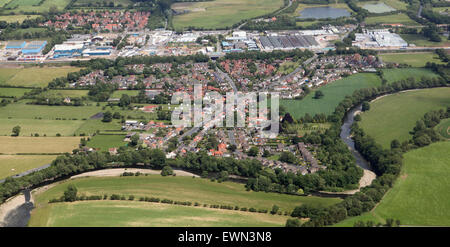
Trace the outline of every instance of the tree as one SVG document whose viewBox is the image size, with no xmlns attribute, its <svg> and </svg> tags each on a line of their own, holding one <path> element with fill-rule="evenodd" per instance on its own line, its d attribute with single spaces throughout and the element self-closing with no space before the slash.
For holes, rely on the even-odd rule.
<svg viewBox="0 0 450 247">
<path fill-rule="evenodd" d="M 130 139 L 131 141 L 130 144 L 132 146 L 137 146 L 139 142 L 139 134 L 137 134 L 133 135 Z"/>
<path fill-rule="evenodd" d="M 301 227 L 301 222 L 297 219 L 289 219 L 286 221 L 286 225 L 284 226 L 289 227 Z"/>
<path fill-rule="evenodd" d="M 400 148 L 401 146 L 400 142 L 396 139 L 394 139 L 393 141 L 392 139 L 390 146 L 391 144 L 391 149 L 393 149 Z"/>
<path fill-rule="evenodd" d="M 319 99 L 323 97 L 324 95 L 322 91 L 318 90 L 315 92 L 314 98 L 317 99 Z"/>
<path fill-rule="evenodd" d="M 103 117 L 102 122 L 111 122 L 112 120 L 112 113 L 109 111 L 108 111 L 104 113 Z"/>
<path fill-rule="evenodd" d="M 277 214 L 278 210 L 279 212 L 279 207 L 277 205 L 273 205 L 272 210 L 269 212 L 273 215 Z"/>
<path fill-rule="evenodd" d="M 119 102 L 119 106 L 123 107 L 127 106 L 131 104 L 131 100 L 130 96 L 126 94 L 122 94 L 122 95 Z"/>
<path fill-rule="evenodd" d="M 64 192 L 64 201 L 69 202 L 71 202 L 76 201 L 77 195 L 77 188 L 72 184 L 70 184 Z"/>
<path fill-rule="evenodd" d="M 253 148 L 252 146 L 248 152 L 248 155 L 254 157 L 256 157 L 258 155 L 259 151 L 259 149 L 257 147 L 253 146 Z"/>
<path fill-rule="evenodd" d="M 365 101 L 362 103 L 362 111 L 366 111 L 370 110 L 370 106 L 369 102 Z"/>
<path fill-rule="evenodd" d="M 167 176 L 172 175 L 174 174 L 173 169 L 169 166 L 165 165 L 167 166 L 164 166 L 161 172 L 162 177 L 163 176 Z"/>
<path fill-rule="evenodd" d="M 296 159 L 295 155 L 293 153 L 289 152 L 282 152 L 279 159 L 280 161 L 290 163 L 295 163 Z"/>
<path fill-rule="evenodd" d="M 12 136 L 19 136 L 21 129 L 21 127 L 19 126 L 15 126 L 12 130 Z"/>
</svg>

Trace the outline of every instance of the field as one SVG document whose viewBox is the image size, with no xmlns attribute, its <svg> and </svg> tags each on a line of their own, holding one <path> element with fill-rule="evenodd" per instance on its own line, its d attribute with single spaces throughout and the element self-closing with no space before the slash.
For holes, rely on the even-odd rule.
<svg viewBox="0 0 450 247">
<path fill-rule="evenodd" d="M 450 42 L 446 37 L 442 36 L 441 37 L 442 41 L 440 42 L 434 42 L 427 40 L 429 39 L 423 36 L 424 35 L 416 34 L 401 34 L 401 37 L 406 41 L 411 44 L 411 43 L 417 45 L 415 46 L 424 47 L 439 47 L 450 46 Z"/>
<path fill-rule="evenodd" d="M 49 82 L 56 78 L 66 76 L 70 72 L 74 72 L 80 70 L 80 68 L 66 66 L 64 67 L 43 67 L 15 68 L 0 68 L 0 85 L 24 86 L 31 87 L 43 87 L 47 86 Z"/>
<path fill-rule="evenodd" d="M 27 119 L 14 119 L 0 118 L 0 135 L 11 135 L 12 128 L 18 125 L 22 128 L 21 129 L 20 136 L 29 136 L 32 134 L 38 133 L 41 136 L 45 135 L 50 136 L 56 136 L 57 132 L 63 136 L 70 136 L 87 121 L 76 120 L 78 121 L 70 120 L 49 120 Z"/>
<path fill-rule="evenodd" d="M 389 7 L 393 8 L 394 10 L 385 11 L 387 12 L 397 10 L 406 10 L 408 4 L 402 1 L 398 0 L 383 0 L 381 1 L 377 1 L 359 2 L 356 4 L 361 7 L 362 7 L 368 4 L 372 4 L 383 3 Z M 369 12 L 373 9 L 368 8 Z"/>
<path fill-rule="evenodd" d="M 309 93 L 303 100 L 280 100 L 280 104 L 295 118 L 299 118 L 308 113 L 313 116 L 318 113 L 323 113 L 327 115 L 332 113 L 337 105 L 344 99 L 346 95 L 351 95 L 355 90 L 363 88 L 374 87 L 381 85 L 381 80 L 375 73 L 358 73 L 334 82 L 319 88 L 318 90 L 322 91 L 325 96 L 319 99 L 314 99 L 314 92 Z"/>
<path fill-rule="evenodd" d="M 229 27 L 243 19 L 247 19 L 273 12 L 283 6 L 283 0 L 217 0 L 213 1 L 188 3 L 176 3 L 172 5 L 172 8 L 177 11 L 188 11 L 188 13 L 173 16 L 173 24 L 175 29 L 182 29 L 191 26 L 203 28 L 222 28 Z"/>
<path fill-rule="evenodd" d="M 109 123 L 102 122 L 101 119 L 90 119 L 86 121 L 85 121 L 79 126 L 74 131 L 76 135 L 83 134 L 92 134 L 98 131 L 107 130 L 120 130 L 121 128 L 120 120 L 117 120 L 113 119 L 113 121 Z"/>
<path fill-rule="evenodd" d="M 299 136 L 302 136 L 308 133 L 314 132 L 317 131 L 323 132 L 330 128 L 332 124 L 328 123 L 308 123 L 306 124 L 292 124 L 288 126 L 287 131 L 290 133 L 295 133 Z"/>
<path fill-rule="evenodd" d="M 383 69 L 384 78 L 390 83 L 405 79 L 411 78 L 411 77 L 415 79 L 417 81 L 421 79 L 422 77 L 431 78 L 436 78 L 440 76 L 436 74 L 435 73 L 428 69 L 422 68 L 404 68 L 402 69 Z"/>
<path fill-rule="evenodd" d="M 87 146 L 96 149 L 98 148 L 103 151 L 108 151 L 109 148 L 124 146 L 127 143 L 122 141 L 125 137 L 125 135 L 97 135 L 95 136 L 90 138 L 90 140 L 87 144 Z"/>
<path fill-rule="evenodd" d="M 376 3 L 366 3 L 363 5 L 361 7 L 367 10 L 371 13 L 383 13 L 395 11 L 396 9 L 391 7 L 383 2 L 378 2 Z"/>
<path fill-rule="evenodd" d="M 112 2 L 113 2 L 116 7 L 120 4 L 124 7 L 127 7 L 128 5 L 133 3 L 132 1 L 128 0 L 76 0 L 73 6 L 75 7 L 80 6 L 85 6 L 88 4 L 99 5 L 104 6 L 102 5 L 106 3 L 108 4 Z"/>
<path fill-rule="evenodd" d="M 0 179 L 6 178 L 6 177 L 18 174 L 22 172 L 48 164 L 49 164 L 57 157 L 54 155 L 0 155 Z"/>
<path fill-rule="evenodd" d="M 239 207 L 253 207 L 257 209 L 270 209 L 276 203 L 282 211 L 291 211 L 294 207 L 306 203 L 311 205 L 331 205 L 340 202 L 340 199 L 322 198 L 312 196 L 304 197 L 277 193 L 254 192 L 245 190 L 245 185 L 231 182 L 212 182 L 209 179 L 193 178 L 192 177 L 163 177 L 159 175 L 139 176 L 139 177 L 96 177 L 96 178 L 81 178 L 61 183 L 36 196 L 37 208 L 32 213 L 32 217 L 29 225 L 47 225 L 50 219 L 59 218 L 68 213 L 65 209 L 71 210 L 71 214 L 78 215 L 80 213 L 82 216 L 85 209 L 79 208 L 80 212 L 66 208 L 69 204 L 48 204 L 49 199 L 60 197 L 68 184 L 74 184 L 80 194 L 88 195 L 102 195 L 105 193 L 111 195 L 112 193 L 123 195 L 135 195 L 135 200 L 142 196 L 159 197 L 178 201 L 191 201 L 192 203 L 197 202 L 202 205 L 205 204 L 238 205 Z M 136 208 L 127 210 L 124 206 L 123 211 L 118 211 L 115 205 L 116 202 L 88 202 L 95 208 L 100 203 L 106 204 L 104 209 L 97 211 L 95 217 L 91 217 L 90 224 L 82 221 L 74 222 L 75 225 L 94 224 L 106 224 L 105 220 L 111 223 L 111 222 L 119 222 L 117 224 L 131 224 L 134 217 L 130 218 L 136 210 L 142 211 L 148 207 L 166 207 L 158 204 L 134 202 L 127 204 Z M 216 225 L 221 223 L 208 222 L 208 217 L 203 218 L 209 210 L 200 212 L 191 207 L 177 207 L 173 205 L 165 209 L 172 212 L 173 209 L 180 217 L 192 217 L 192 215 L 199 215 L 193 218 L 193 225 L 202 224 L 196 221 L 206 221 L 208 226 L 211 224 Z M 112 211 L 117 218 L 110 222 L 107 220 L 110 218 Z M 175 224 L 186 224 L 186 220 L 176 220 Z M 149 211 L 150 218 L 155 218 L 155 222 L 160 220 Z M 254 217 L 269 217 L 269 215 L 258 214 Z M 220 211 L 228 216 L 220 216 L 220 217 L 233 217 L 224 212 L 228 210 Z M 62 219 L 61 222 L 70 223 L 72 220 Z M 277 225 L 285 223 L 285 217 Z M 55 205 L 58 205 L 55 212 Z M 153 220 L 146 220 L 151 223 Z M 77 217 L 71 218 L 75 220 Z M 238 220 L 236 224 L 240 224 Z M 248 222 L 246 224 L 252 224 Z"/>
<path fill-rule="evenodd" d="M 57 153 L 72 152 L 73 149 L 77 148 L 80 141 L 80 137 L 18 137 L 0 136 L 0 153 L 5 154 L 28 153 Z"/>
<path fill-rule="evenodd" d="M 39 5 L 39 3 L 42 1 L 38 0 L 13 0 L 3 7 L 10 12 L 14 12 L 16 13 L 21 11 L 28 12 L 35 12 L 42 13 L 49 12 L 50 8 L 56 8 L 59 10 L 61 10 L 67 6 L 70 2 L 70 0 L 47 0 L 43 1 L 43 3 Z"/>
<path fill-rule="evenodd" d="M 299 12 L 304 9 L 306 8 L 317 7 L 325 7 L 340 8 L 345 9 L 350 12 L 354 12 L 353 11 L 346 3 L 340 3 L 334 4 L 336 3 L 326 4 L 304 4 L 300 3 L 294 13 L 297 17 L 299 13 Z"/>
<path fill-rule="evenodd" d="M 0 21 L 5 21 L 9 23 L 16 22 L 22 23 L 24 20 L 29 19 L 33 19 L 38 17 L 41 15 L 8 15 L 4 16 L 0 16 Z M 1 2 L 0 5 L 1 7 Z"/>
<path fill-rule="evenodd" d="M 412 137 L 409 133 L 414 127 L 416 122 L 428 111 L 442 109 L 450 106 L 450 88 L 435 88 L 433 89 L 424 89 L 405 92 L 383 97 L 370 103 L 370 110 L 362 114 L 362 120 L 360 125 L 368 135 L 372 137 L 385 148 L 389 148 L 392 140 L 396 139 L 401 142 L 409 139 Z"/>
<path fill-rule="evenodd" d="M 31 91 L 31 89 L 17 88 L 1 88 L 0 86 L 0 97 L 5 97 L 3 96 L 11 97 L 9 96 L 15 97 L 19 97 L 23 96 L 25 92 L 27 92 Z"/>
<path fill-rule="evenodd" d="M 88 90 L 51 90 L 47 91 L 40 95 L 54 96 L 67 97 L 80 97 L 87 96 L 88 94 Z"/>
<path fill-rule="evenodd" d="M 443 138 L 450 139 L 450 119 L 445 119 L 441 121 L 441 123 L 436 126 L 435 125 L 435 129 Z"/>
<path fill-rule="evenodd" d="M 383 62 L 396 63 L 408 64 L 414 67 L 424 67 L 427 62 L 433 62 L 438 64 L 442 63 L 438 56 L 435 53 L 431 52 L 422 52 L 418 53 L 394 53 L 380 54 L 379 57 L 381 57 L 383 61 Z"/>
<path fill-rule="evenodd" d="M 413 25 L 418 25 L 418 23 L 411 19 L 405 14 L 403 13 L 398 13 L 400 14 L 396 14 L 381 16 L 366 17 L 365 22 L 367 24 L 385 24 L 383 23 L 390 24 L 394 24 Z"/>
<path fill-rule="evenodd" d="M 450 182 L 448 175 L 450 172 L 450 157 L 447 152 L 450 148 L 450 142 L 446 141 L 432 144 L 426 147 L 410 151 L 404 155 L 404 161 L 401 173 L 394 186 L 384 197 L 375 209 L 361 216 L 350 218 L 336 225 L 337 226 L 353 226 L 354 222 L 361 220 L 365 221 L 370 220 L 383 223 L 385 219 L 390 218 L 399 219 L 402 225 L 425 226 L 450 226 L 450 190 Z"/>
<path fill-rule="evenodd" d="M 139 90 L 116 90 L 118 91 L 114 91 L 112 95 L 109 97 L 114 98 L 119 98 L 124 94 L 126 94 L 130 96 L 137 96 L 139 94 Z"/>
<path fill-rule="evenodd" d="M 289 217 L 285 216 L 225 210 L 205 208 L 201 207 L 190 207 L 175 205 L 160 204 L 143 202 L 115 201 L 96 201 L 94 202 L 58 203 L 50 206 L 46 211 L 49 211 L 48 215 L 34 214 L 29 223 L 29 226 L 41 226 L 64 227 L 74 226 L 93 227 L 109 227 L 113 226 L 118 227 L 185 227 L 252 227 L 283 226 Z"/>
</svg>

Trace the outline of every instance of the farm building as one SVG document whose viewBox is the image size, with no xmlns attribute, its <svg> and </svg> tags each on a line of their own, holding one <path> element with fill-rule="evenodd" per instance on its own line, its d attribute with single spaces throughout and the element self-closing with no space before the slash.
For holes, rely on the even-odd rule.
<svg viewBox="0 0 450 247">
<path fill-rule="evenodd" d="M 39 54 L 43 50 L 47 43 L 47 41 L 32 41 L 28 43 L 22 48 L 22 52 L 24 55 L 33 54 Z"/>
<path fill-rule="evenodd" d="M 7 46 L 6 44 L 6 49 L 21 49 L 25 47 L 26 43 L 25 41 L 10 41 L 12 42 L 8 42 Z"/>
</svg>

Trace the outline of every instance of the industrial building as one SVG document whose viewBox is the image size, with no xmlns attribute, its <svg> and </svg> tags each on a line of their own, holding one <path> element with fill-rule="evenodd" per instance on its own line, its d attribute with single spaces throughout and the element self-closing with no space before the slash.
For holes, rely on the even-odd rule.
<svg viewBox="0 0 450 247">
<path fill-rule="evenodd" d="M 53 58 L 68 57 L 80 56 L 83 51 L 84 47 L 84 45 L 82 44 L 58 44 L 56 45 L 55 45 Z"/>
<path fill-rule="evenodd" d="M 363 30 L 363 33 L 355 33 L 355 41 L 353 42 L 353 46 L 366 48 L 387 47 L 407 47 L 408 43 L 399 35 L 394 33 L 389 32 L 389 30 L 385 29 L 378 29 L 374 30 Z"/>
<path fill-rule="evenodd" d="M 109 55 L 111 54 L 111 50 L 107 49 L 85 49 L 82 53 L 83 56 L 100 56 Z"/>
<path fill-rule="evenodd" d="M 45 47 L 47 43 L 47 41 L 30 41 L 32 42 L 28 42 L 22 49 L 22 54 L 26 55 L 37 54 L 41 53 L 42 51 Z"/>
<path fill-rule="evenodd" d="M 6 49 L 21 49 L 25 47 L 26 43 L 25 41 L 10 41 L 12 42 L 8 42 L 6 46 Z"/>
<path fill-rule="evenodd" d="M 318 48 L 319 45 L 313 36 L 307 35 L 293 35 L 289 36 L 259 36 L 259 40 L 264 50 L 285 49 L 308 48 Z"/>
</svg>

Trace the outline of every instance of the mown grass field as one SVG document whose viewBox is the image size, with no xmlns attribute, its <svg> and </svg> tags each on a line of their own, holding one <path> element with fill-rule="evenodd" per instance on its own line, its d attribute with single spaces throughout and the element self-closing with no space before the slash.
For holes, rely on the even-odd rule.
<svg viewBox="0 0 450 247">
<path fill-rule="evenodd" d="M 80 70 L 80 68 L 66 66 L 62 67 L 42 67 L 14 68 L 0 68 L 0 85 L 22 86 L 33 87 L 43 87 L 47 86 L 49 82 L 56 78 L 66 76 L 70 72 L 74 72 Z"/>
<path fill-rule="evenodd" d="M 136 96 L 138 95 L 140 91 L 138 90 L 116 90 L 118 91 L 114 91 L 112 95 L 109 97 L 114 98 L 119 98 L 124 94 L 131 96 Z"/>
<path fill-rule="evenodd" d="M 110 148 L 123 146 L 128 143 L 123 141 L 125 137 L 125 135 L 110 135 L 101 134 L 91 137 L 87 144 L 87 146 L 96 149 L 98 148 L 102 151 L 108 151 L 109 147 Z"/>
<path fill-rule="evenodd" d="M 280 104 L 295 118 L 299 118 L 303 116 L 307 113 L 311 115 L 314 115 L 318 113 L 331 114 L 340 101 L 344 99 L 346 95 L 351 95 L 355 90 L 363 88 L 375 87 L 381 85 L 381 80 L 375 73 L 358 73 L 321 87 L 317 90 L 323 91 L 324 97 L 318 99 L 314 99 L 314 91 L 309 94 L 302 100 L 280 100 Z"/>
<path fill-rule="evenodd" d="M 414 78 L 417 81 L 421 79 L 422 77 L 429 78 L 437 78 L 440 76 L 429 69 L 423 68 L 403 68 L 401 69 L 383 69 L 384 78 L 390 83 L 410 78 Z"/>
<path fill-rule="evenodd" d="M 443 138 L 450 139 L 450 119 L 443 119 L 436 127 L 435 125 L 435 129 Z"/>
<path fill-rule="evenodd" d="M 66 97 L 79 97 L 87 96 L 88 94 L 88 90 L 49 90 L 41 94 L 43 96 L 49 96 Z"/>
<path fill-rule="evenodd" d="M 418 23 L 408 17 L 406 14 L 402 13 L 398 13 L 398 14 L 387 15 L 383 16 L 378 16 L 368 17 L 365 19 L 365 23 L 370 25 L 371 24 L 384 24 L 382 23 L 391 24 L 395 24 L 414 25 L 419 25 Z"/>
<path fill-rule="evenodd" d="M 433 42 L 429 40 L 424 36 L 420 34 L 401 34 L 401 37 L 410 44 L 415 44 L 416 46 L 423 47 L 439 47 L 450 46 L 450 42 L 446 37 L 442 36 L 441 37 L 441 42 Z"/>
<path fill-rule="evenodd" d="M 11 135 L 13 127 L 19 125 L 21 128 L 20 136 L 29 136 L 32 134 L 38 133 L 41 137 L 45 134 L 48 136 L 55 136 L 59 133 L 63 136 L 72 136 L 74 132 L 75 132 L 88 121 L 76 120 L 78 121 L 70 120 L 54 120 L 22 119 L 14 119 L 0 118 L 0 135 L 7 136 Z"/>
<path fill-rule="evenodd" d="M 31 91 L 31 89 L 17 88 L 1 88 L 0 86 L 0 97 L 4 96 L 8 96 L 8 97 L 12 96 L 15 97 L 19 97 L 23 96 L 25 92 L 27 92 Z"/>
<path fill-rule="evenodd" d="M 394 63 L 398 63 L 411 65 L 413 67 L 423 67 L 425 66 L 427 62 L 433 62 L 438 64 L 442 64 L 443 63 L 435 53 L 431 52 L 421 52 L 417 53 L 392 53 L 380 54 L 379 57 L 381 57 L 383 61 L 383 62 Z"/>
<path fill-rule="evenodd" d="M 4 16 L 0 16 L 0 21 L 5 21 L 9 23 L 16 22 L 22 23 L 25 20 L 30 19 L 34 19 L 40 16 L 41 15 L 8 15 Z M 0 6 L 1 8 L 2 4 L 0 1 Z"/>
<path fill-rule="evenodd" d="M 447 154 L 450 149 L 450 142 L 446 141 L 432 144 L 426 147 L 410 151 L 405 154 L 401 174 L 392 189 L 388 191 L 382 200 L 374 210 L 357 217 L 352 217 L 337 224 L 336 226 L 353 226 L 356 221 L 371 221 L 384 223 L 385 219 L 389 218 L 400 219 L 401 225 L 424 226 L 450 226 L 450 184 L 449 176 L 450 172 L 450 156 Z"/>
<path fill-rule="evenodd" d="M 51 163 L 56 157 L 56 155 L 0 155 L 0 179 L 15 175 L 28 170 L 46 165 Z"/>
<path fill-rule="evenodd" d="M 345 3 L 341 3 L 319 4 L 304 4 L 300 3 L 294 13 L 295 16 L 298 16 L 300 11 L 301 11 L 306 8 L 321 7 L 325 7 L 340 8 L 345 9 L 351 13 L 354 11 Z"/>
<path fill-rule="evenodd" d="M 401 141 L 409 140 L 412 136 L 408 133 L 413 130 L 416 122 L 428 111 L 435 110 L 444 109 L 450 105 L 450 88 L 435 88 L 433 89 L 424 89 L 404 92 L 386 96 L 378 99 L 370 103 L 370 110 L 362 114 L 362 119 L 360 125 L 368 135 L 372 137 L 385 148 L 390 148 L 391 141 L 395 139 Z"/>
<path fill-rule="evenodd" d="M 18 137 L 0 136 L 0 153 L 5 154 L 28 153 L 57 153 L 72 152 L 73 149 L 77 148 L 80 141 L 80 137 Z"/>
<path fill-rule="evenodd" d="M 283 4 L 283 0 L 216 0 L 214 1 L 199 2 L 191 3 L 176 3 L 172 5 L 172 8 L 176 10 L 186 10 L 190 12 L 188 13 L 174 16 L 173 23 L 175 29 L 182 29 L 191 26 L 206 28 L 222 28 L 229 27 L 243 19 L 247 19 L 270 13 L 280 8 Z"/>
<path fill-rule="evenodd" d="M 358 2 L 357 5 L 361 7 L 362 7 L 368 4 L 372 4 L 383 3 L 395 9 L 396 10 L 406 10 L 408 4 L 402 1 L 398 0 L 383 0 L 381 1 L 370 1 Z"/>
<path fill-rule="evenodd" d="M 92 202 L 58 203 L 54 204 L 47 208 L 48 214 L 34 213 L 29 223 L 29 226 L 41 226 L 64 227 L 76 226 L 93 227 L 158 227 L 252 227 L 283 226 L 289 217 L 285 216 L 225 210 L 205 208 L 201 207 L 191 207 L 143 202 L 115 201 L 96 201 Z"/>
</svg>

